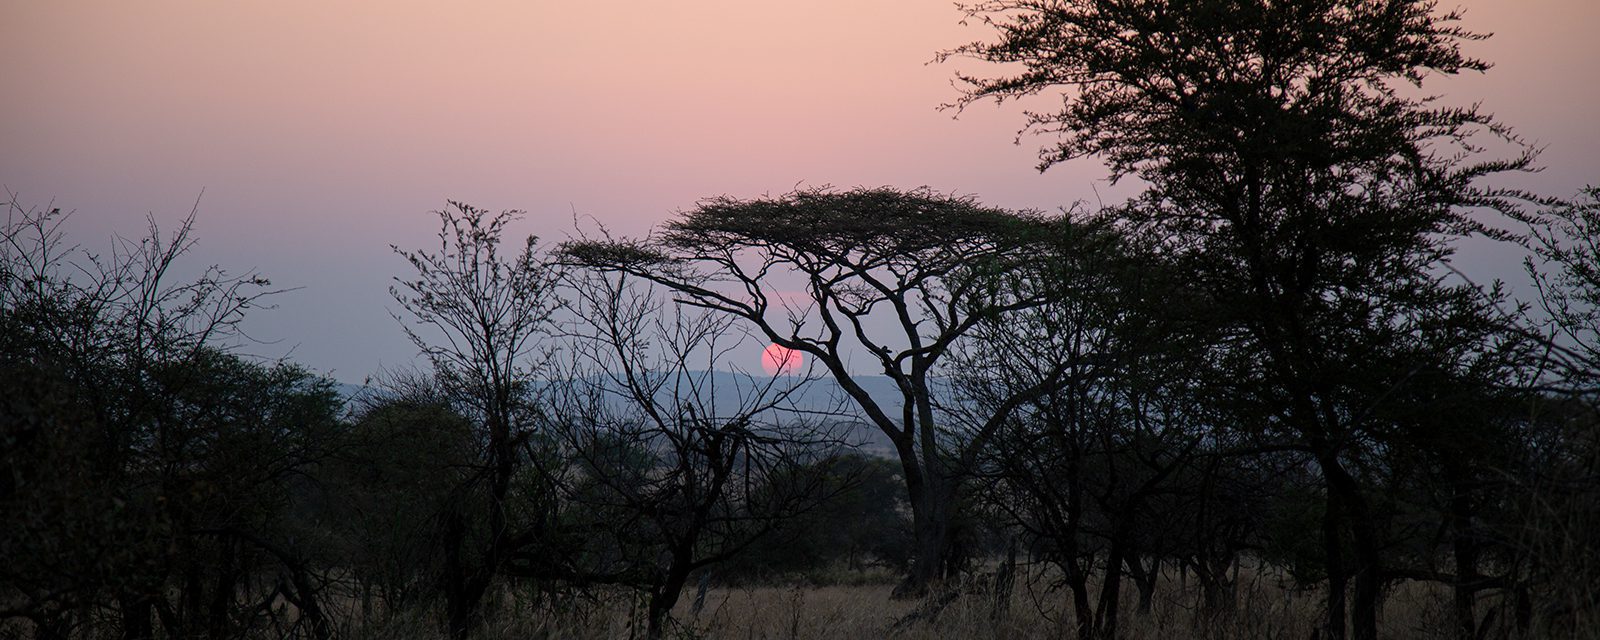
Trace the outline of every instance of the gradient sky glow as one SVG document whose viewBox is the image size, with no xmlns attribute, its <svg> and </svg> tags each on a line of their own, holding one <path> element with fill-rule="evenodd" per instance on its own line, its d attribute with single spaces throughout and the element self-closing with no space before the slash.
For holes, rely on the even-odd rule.
<svg viewBox="0 0 1600 640">
<path fill-rule="evenodd" d="M 928 65 L 936 51 L 990 35 L 946 2 L 923 0 L 517 2 L 0 1 L 0 182 L 27 203 L 72 209 L 72 241 L 102 248 L 113 233 L 137 237 L 147 211 L 172 224 L 199 200 L 198 249 L 190 263 L 259 270 L 283 287 L 300 287 L 248 320 L 251 335 L 273 343 L 246 346 L 247 354 L 290 358 L 347 382 L 412 360 L 413 351 L 389 315 L 388 280 L 406 266 L 387 246 L 423 247 L 435 227 L 429 212 L 451 199 L 530 212 L 518 231 L 558 241 L 573 228 L 573 212 L 634 235 L 705 196 L 781 193 L 798 184 L 927 186 L 977 195 L 989 205 L 1051 209 L 1079 200 L 1119 201 L 1133 186 L 1106 184 L 1100 164 L 1082 160 L 1041 175 L 1033 170 L 1039 138 L 1011 144 L 1022 119 L 1015 107 L 975 106 L 957 119 L 935 107 L 957 96 L 949 81 L 960 64 Z M 1453 104 L 1482 104 L 1544 150 L 1542 174 L 1518 177 L 1512 185 L 1563 197 L 1600 178 L 1600 38 L 1600 3 L 1589 0 L 1462 0 L 1468 28 L 1497 34 L 1467 50 L 1498 65 L 1488 73 L 1431 84 Z M 1501 250 L 1484 249 L 1477 268 L 1486 276 L 1515 263 Z"/>
</svg>

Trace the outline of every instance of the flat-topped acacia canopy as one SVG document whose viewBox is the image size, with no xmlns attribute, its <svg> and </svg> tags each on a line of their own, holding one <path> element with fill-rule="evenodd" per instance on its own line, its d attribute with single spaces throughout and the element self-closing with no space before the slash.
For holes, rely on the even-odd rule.
<svg viewBox="0 0 1600 640">
<path fill-rule="evenodd" d="M 741 199 L 723 196 L 704 201 L 669 224 L 661 242 L 667 247 L 688 251 L 726 247 L 774 245 L 832 255 L 856 252 L 879 256 L 936 252 L 955 246 L 1014 243 L 1028 240 L 1044 227 L 1045 218 L 1033 212 L 1018 212 L 979 205 L 973 197 L 944 194 L 925 188 L 906 191 L 881 187 L 834 191 L 824 188 L 800 190 L 774 198 Z"/>
<path fill-rule="evenodd" d="M 773 264 L 786 264 L 808 274 L 845 271 L 864 278 L 865 271 L 885 267 L 915 282 L 930 276 L 952 276 L 956 270 L 1003 272 L 1043 258 L 1059 238 L 1062 220 L 1033 211 L 1016 211 L 979 205 L 973 197 L 940 193 L 931 189 L 857 188 L 840 192 L 822 186 L 773 197 L 746 199 L 723 196 L 707 199 L 665 225 L 664 232 L 647 239 L 611 238 L 566 242 L 560 249 L 567 260 L 583 267 L 637 271 L 673 272 L 685 277 L 692 264 L 707 261 L 731 265 L 736 255 L 751 249 Z"/>
</svg>

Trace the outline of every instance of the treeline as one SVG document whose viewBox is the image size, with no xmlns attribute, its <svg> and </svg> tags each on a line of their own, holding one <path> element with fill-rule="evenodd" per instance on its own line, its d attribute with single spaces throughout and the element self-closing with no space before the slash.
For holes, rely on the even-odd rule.
<svg viewBox="0 0 1600 640">
<path fill-rule="evenodd" d="M 406 616 L 437 617 L 453 637 L 469 636 L 504 591 L 516 584 L 535 609 L 570 612 L 597 588 L 631 588 L 648 598 L 648 635 L 659 636 L 690 574 L 763 544 L 723 572 L 724 580 L 755 580 L 847 559 L 876 563 L 875 550 L 900 561 L 896 478 L 883 462 L 852 454 L 840 444 L 836 412 L 787 402 L 804 378 L 770 380 L 717 395 L 715 369 L 739 338 L 723 320 L 673 311 L 662 297 L 602 278 L 566 274 L 528 248 L 513 260 L 499 257 L 500 230 L 512 218 L 459 205 L 442 213 L 439 251 L 400 252 L 416 269 L 394 291 L 431 369 L 388 376 L 374 392 L 347 402 L 330 382 L 288 363 L 262 363 L 230 352 L 245 312 L 269 293 L 269 281 L 210 268 L 189 281 L 174 277 L 191 245 L 192 218 L 167 237 L 152 224 L 147 238 L 117 244 L 108 258 L 69 246 L 58 231 L 62 214 L 12 203 L 4 233 L 3 291 L 4 469 L 0 505 L 7 517 L 0 541 L 0 632 L 38 637 L 346 637 Z"/>
<path fill-rule="evenodd" d="M 0 376 L 5 381 L 0 586 L 1 631 L 56 637 L 343 637 L 397 618 L 469 638 L 510 607 L 568 622 L 608 588 L 640 594 L 648 637 L 665 635 L 690 584 L 761 580 L 838 563 L 887 565 L 903 576 L 895 595 L 938 605 L 981 572 L 1003 590 L 1020 554 L 1051 566 L 1077 638 L 1112 638 L 1180 575 L 1199 584 L 1197 625 L 1216 625 L 1234 613 L 1241 564 L 1277 571 L 1325 594 L 1318 637 L 1375 639 L 1385 593 L 1406 580 L 1447 589 L 1455 638 L 1575 636 L 1599 623 L 1600 404 L 1600 190 L 1565 201 L 1496 187 L 1494 181 L 1534 165 L 1511 132 L 1486 114 L 1414 97 L 1402 85 L 1488 66 L 1460 53 L 1467 34 L 1427 1 L 1191 2 L 1020 0 L 971 7 L 999 36 L 943 55 L 1011 65 L 1017 76 L 967 77 L 963 104 L 1065 90 L 1061 112 L 1030 112 L 1030 129 L 1056 137 L 1040 167 L 1091 156 L 1145 189 L 1126 203 L 1054 214 L 1007 210 L 927 189 L 808 189 L 770 198 L 707 198 L 647 238 L 583 237 L 554 246 L 501 243 L 517 212 L 494 213 L 456 202 L 441 212 L 437 247 L 394 250 L 410 267 L 390 290 L 426 368 L 382 378 L 374 395 L 345 404 L 329 383 L 297 367 L 236 356 L 239 322 L 272 285 L 212 268 L 186 280 L 175 276 L 193 221 L 98 255 L 70 248 L 57 230 L 61 215 L 11 202 L 0 255 Z M 1475 236 L 1526 248 L 1530 287 L 1522 297 L 1465 278 L 1450 264 L 1456 243 Z M 770 343 L 804 356 L 808 369 L 729 390 L 717 375 Z M 878 430 L 894 450 L 889 462 L 852 454 L 852 427 Z M 833 405 L 802 401 L 818 378 L 841 390 Z M 888 377 L 893 397 L 870 393 L 866 375 Z"/>
<path fill-rule="evenodd" d="M 672 223 L 658 244 L 577 240 L 542 254 L 531 241 L 510 259 L 499 256 L 502 227 L 514 217 L 456 204 L 442 212 L 438 250 L 401 253 L 414 268 L 393 290 L 430 370 L 388 377 L 375 391 L 347 403 L 328 381 L 286 363 L 258 363 L 223 348 L 270 283 L 212 268 L 191 280 L 171 282 L 193 224 L 121 245 L 110 260 L 63 248 L 58 213 L 12 207 L 4 238 L 5 513 L 4 616 L 38 637 L 345 637 L 398 619 L 468 637 L 517 593 L 517 607 L 568 620 L 604 588 L 636 589 L 647 602 L 646 634 L 661 635 L 690 584 L 764 582 L 841 565 L 886 567 L 906 575 L 899 594 L 941 600 L 979 575 L 1003 590 L 1019 554 L 1055 569 L 1080 637 L 1115 637 L 1126 608 L 1143 615 L 1177 571 L 1199 586 L 1199 623 L 1220 623 L 1235 612 L 1240 564 L 1280 569 L 1302 586 L 1326 588 L 1332 612 L 1350 581 L 1372 571 L 1383 588 L 1414 579 L 1448 586 L 1461 637 L 1541 635 L 1581 630 L 1595 612 L 1596 547 L 1589 532 L 1600 502 L 1592 333 L 1580 258 L 1556 224 L 1542 230 L 1544 326 L 1482 290 L 1455 284 L 1465 306 L 1438 318 L 1434 301 L 1408 310 L 1445 326 L 1389 333 L 1366 329 L 1358 375 L 1331 386 L 1361 407 L 1336 456 L 1361 510 L 1340 503 L 1312 447 L 1285 420 L 1231 313 L 1198 293 L 1171 254 L 1120 229 L 1113 214 L 1050 217 L 981 208 L 965 198 L 881 189 L 711 201 Z M 715 373 L 754 351 L 738 324 L 814 357 L 810 375 L 758 378 L 729 392 Z M 782 265 L 806 270 L 812 301 L 777 301 L 763 276 L 718 278 L 770 272 Z M 883 429 L 896 448 L 894 462 L 851 454 L 849 419 Z M 880 359 L 900 398 L 864 394 L 862 370 L 842 365 L 864 351 Z M 1551 221 L 1592 225 L 1598 210 L 1592 197 L 1551 211 Z M 847 394 L 829 407 L 796 398 L 819 375 Z M 799 337 L 778 330 L 795 319 L 836 332 Z M 1010 551 L 998 574 L 987 562 Z"/>
</svg>

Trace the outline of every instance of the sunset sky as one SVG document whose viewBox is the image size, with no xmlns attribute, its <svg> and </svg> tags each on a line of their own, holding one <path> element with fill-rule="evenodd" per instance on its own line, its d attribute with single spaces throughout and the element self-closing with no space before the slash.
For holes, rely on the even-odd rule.
<svg viewBox="0 0 1600 640">
<path fill-rule="evenodd" d="M 963 64 L 928 64 L 937 51 L 991 35 L 947 2 L 922 0 L 600 2 L 0 1 L 0 182 L 25 203 L 74 210 L 72 240 L 102 248 L 113 233 L 138 236 L 146 213 L 173 224 L 199 200 L 198 248 L 190 264 L 257 269 L 283 287 L 300 287 L 251 317 L 249 354 L 290 358 L 349 383 L 414 358 L 389 312 L 388 280 L 406 267 L 388 246 L 424 247 L 445 199 L 530 212 L 518 231 L 559 241 L 573 230 L 574 214 L 635 235 L 706 196 L 778 194 L 801 184 L 925 186 L 974 194 L 990 205 L 1052 209 L 1079 200 L 1112 202 L 1131 193 L 1132 185 L 1108 185 L 1101 165 L 1086 159 L 1039 174 L 1033 169 L 1038 137 L 1012 144 L 1022 118 L 1014 106 L 980 105 L 959 116 L 936 107 L 957 97 L 950 79 Z M 1543 173 L 1518 177 L 1510 184 L 1562 197 L 1600 179 L 1600 2 L 1589 0 L 1463 0 L 1468 28 L 1496 34 L 1467 51 L 1497 64 L 1489 73 L 1437 82 L 1430 87 L 1457 105 L 1478 101 L 1543 150 Z M 1462 258 L 1486 278 L 1515 265 L 1505 250 L 1480 248 Z"/>
</svg>

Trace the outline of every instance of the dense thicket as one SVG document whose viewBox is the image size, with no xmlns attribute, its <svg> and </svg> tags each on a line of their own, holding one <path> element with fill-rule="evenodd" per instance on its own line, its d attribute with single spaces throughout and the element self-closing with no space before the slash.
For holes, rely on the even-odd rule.
<svg viewBox="0 0 1600 640">
<path fill-rule="evenodd" d="M 233 277 L 213 266 L 187 282 L 171 274 L 190 245 L 191 218 L 166 237 L 154 225 L 140 242 L 121 242 L 107 259 L 67 246 L 58 231 L 61 212 L 26 209 L 12 202 L 0 242 L 0 378 L 4 378 L 4 479 L 0 484 L 3 615 L 30 620 L 38 637 L 93 636 L 111 628 L 125 637 L 151 637 L 158 627 L 170 635 L 227 637 L 242 628 L 302 625 L 314 635 L 327 637 L 330 624 L 312 604 L 321 585 L 322 549 L 301 543 L 310 533 L 291 515 L 306 491 L 305 474 L 341 436 L 339 405 L 331 384 L 289 364 L 261 364 L 228 354 L 222 347 L 267 282 L 255 276 Z M 280 598 L 305 604 L 291 623 L 266 605 Z M 100 615 L 109 603 L 115 614 Z"/>
</svg>

